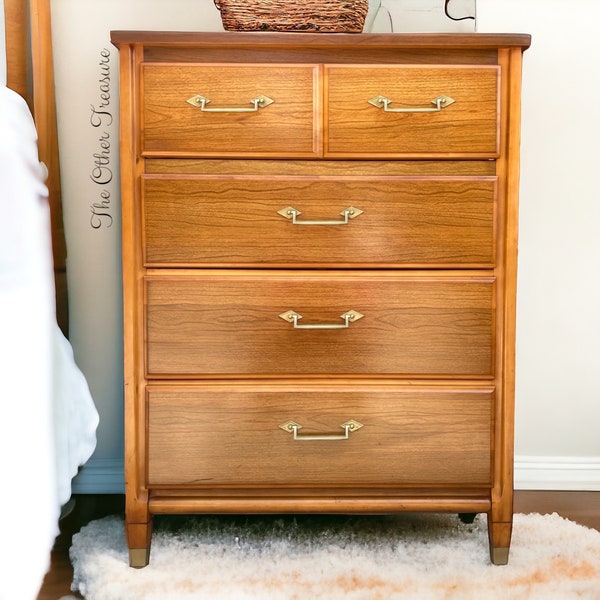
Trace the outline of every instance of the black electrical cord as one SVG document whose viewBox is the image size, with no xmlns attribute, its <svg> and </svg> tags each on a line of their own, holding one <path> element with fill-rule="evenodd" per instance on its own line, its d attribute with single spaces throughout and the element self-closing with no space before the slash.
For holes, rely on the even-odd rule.
<svg viewBox="0 0 600 600">
<path fill-rule="evenodd" d="M 450 2 L 450 0 L 445 0 L 444 9 L 445 15 L 450 19 L 454 21 L 468 20 L 473 19 L 471 20 L 475 20 L 475 16 L 454 17 L 449 14 L 448 10 L 448 6 Z"/>
</svg>

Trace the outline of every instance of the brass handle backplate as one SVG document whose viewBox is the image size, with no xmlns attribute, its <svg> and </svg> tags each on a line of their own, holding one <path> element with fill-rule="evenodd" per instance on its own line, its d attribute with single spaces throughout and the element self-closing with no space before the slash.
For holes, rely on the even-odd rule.
<svg viewBox="0 0 600 600">
<path fill-rule="evenodd" d="M 195 95 L 187 100 L 188 103 L 204 112 L 221 113 L 240 113 L 257 112 L 259 108 L 263 108 L 275 102 L 274 100 L 264 95 L 260 95 L 249 101 L 252 106 L 250 107 L 237 107 L 233 106 L 217 107 L 207 107 L 211 100 L 201 95 Z"/>
<path fill-rule="evenodd" d="M 342 220 L 309 220 L 301 221 L 296 218 L 301 214 L 301 211 L 292 207 L 286 207 L 276 212 L 287 219 L 291 219 L 294 225 L 343 225 L 348 224 L 349 220 L 357 217 L 365 212 L 355 207 L 350 206 L 339 213 L 343 218 Z"/>
<path fill-rule="evenodd" d="M 390 108 L 389 106 L 393 101 L 387 97 L 379 95 L 367 101 L 368 103 L 378 108 L 383 109 L 384 112 L 397 113 L 425 113 L 438 112 L 447 107 L 456 101 L 452 98 L 442 95 L 430 101 L 435 107 L 416 107 L 394 108 Z"/>
<path fill-rule="evenodd" d="M 293 439 L 299 441 L 332 441 L 345 440 L 349 439 L 350 433 L 358 430 L 364 425 L 352 419 L 340 425 L 340 427 L 344 429 L 344 433 L 340 434 L 330 433 L 332 434 L 299 434 L 299 431 L 303 426 L 291 420 L 278 426 L 285 431 L 293 434 Z"/>
<path fill-rule="evenodd" d="M 339 316 L 344 320 L 344 324 L 333 323 L 335 324 L 306 324 L 302 325 L 298 324 L 298 320 L 304 318 L 300 314 L 292 310 L 289 310 L 279 315 L 279 317 L 290 323 L 293 323 L 294 329 L 345 329 L 349 327 L 350 323 L 361 319 L 364 315 L 354 310 L 350 310 Z"/>
</svg>

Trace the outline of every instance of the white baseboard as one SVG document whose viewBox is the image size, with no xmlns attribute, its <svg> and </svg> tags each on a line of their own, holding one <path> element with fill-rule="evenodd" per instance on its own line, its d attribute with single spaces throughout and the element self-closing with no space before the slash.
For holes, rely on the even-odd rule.
<svg viewBox="0 0 600 600">
<path fill-rule="evenodd" d="M 73 480 L 72 489 L 73 494 L 124 494 L 124 463 L 123 459 L 96 459 L 92 458 L 81 468 L 79 472 Z"/>
<path fill-rule="evenodd" d="M 515 489 L 524 490 L 600 491 L 600 457 L 555 457 L 533 456 L 516 456 L 515 461 Z M 82 494 L 124 494 L 124 464 L 122 459 L 91 459 L 81 470 L 73 481 L 73 493 Z"/>
<path fill-rule="evenodd" d="M 516 456 L 515 461 L 515 489 L 526 490 L 593 491 L 600 491 L 600 457 Z"/>
</svg>

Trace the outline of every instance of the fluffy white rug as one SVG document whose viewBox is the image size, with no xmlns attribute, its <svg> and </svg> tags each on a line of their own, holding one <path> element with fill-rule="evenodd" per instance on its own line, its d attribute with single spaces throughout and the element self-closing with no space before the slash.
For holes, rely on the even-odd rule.
<svg viewBox="0 0 600 600">
<path fill-rule="evenodd" d="M 516 515 L 509 566 L 493 566 L 488 561 L 486 516 L 479 516 L 471 526 L 460 523 L 456 515 L 407 514 L 382 517 L 157 517 L 149 566 L 143 569 L 129 569 L 122 518 L 114 516 L 91 522 L 72 538 L 71 558 L 74 568 L 73 592 L 79 590 L 87 600 L 293 600 L 297 599 L 354 600 L 522 600 L 600 599 L 600 532 L 579 525 L 555 515 Z"/>
</svg>

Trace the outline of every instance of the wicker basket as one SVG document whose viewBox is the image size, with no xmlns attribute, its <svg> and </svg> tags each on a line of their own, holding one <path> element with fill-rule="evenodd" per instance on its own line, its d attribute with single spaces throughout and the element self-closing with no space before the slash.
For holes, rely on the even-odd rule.
<svg viewBox="0 0 600 600">
<path fill-rule="evenodd" d="M 225 30 L 248 31 L 322 32 L 345 33 L 362 33 L 368 9 L 368 0 L 213 0 L 220 13 Z"/>
</svg>

